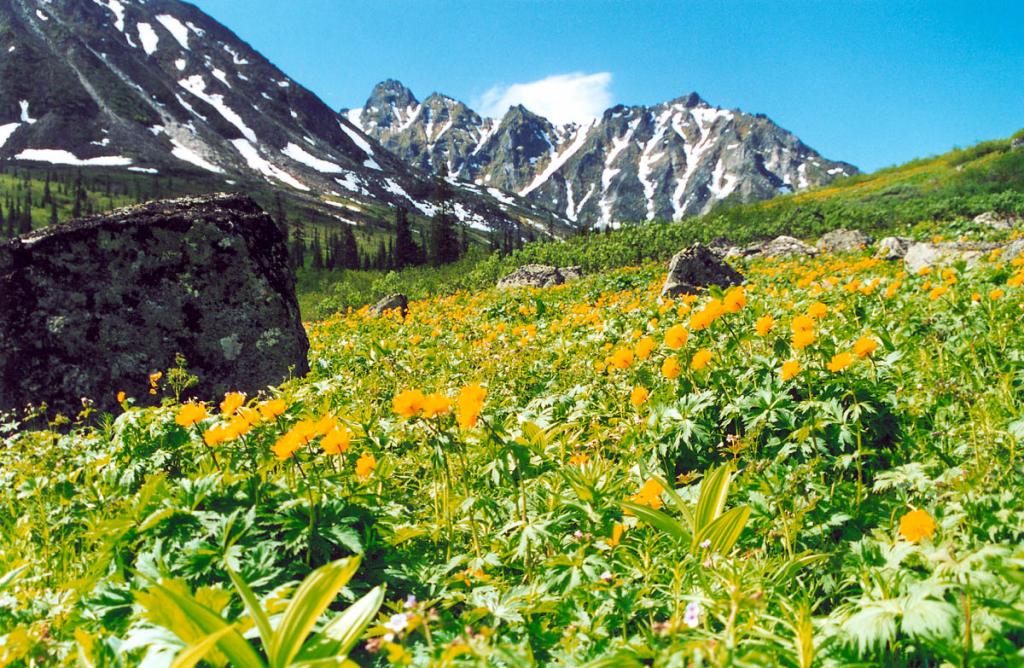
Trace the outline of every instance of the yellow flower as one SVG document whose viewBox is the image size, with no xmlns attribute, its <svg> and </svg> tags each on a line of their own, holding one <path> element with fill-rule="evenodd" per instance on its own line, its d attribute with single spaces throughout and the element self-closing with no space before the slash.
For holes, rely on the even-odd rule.
<svg viewBox="0 0 1024 668">
<path fill-rule="evenodd" d="M 997 288 L 989 291 L 989 298 L 992 300 L 997 300 L 1001 298 L 1005 295 L 1005 291 L 1001 289 Z"/>
<path fill-rule="evenodd" d="M 321 447 L 326 454 L 332 455 L 341 454 L 347 451 L 350 445 L 353 436 L 351 431 L 345 426 L 338 426 L 327 432 L 321 442 Z"/>
<path fill-rule="evenodd" d="M 588 455 L 585 453 L 576 453 L 571 455 L 569 460 L 569 464 L 575 466 L 581 466 L 587 463 L 589 459 Z"/>
<path fill-rule="evenodd" d="M 638 492 L 630 499 L 635 503 L 648 506 L 656 510 L 662 507 L 661 493 L 663 489 L 660 483 L 653 478 L 646 481 Z"/>
<path fill-rule="evenodd" d="M 638 341 L 634 349 L 636 357 L 642 360 L 647 360 L 655 346 L 655 341 L 649 337 L 644 337 Z"/>
<path fill-rule="evenodd" d="M 638 408 L 649 398 L 649 393 L 647 389 L 638 385 L 632 391 L 630 401 L 634 408 Z"/>
<path fill-rule="evenodd" d="M 611 537 L 605 541 L 609 547 L 615 547 L 620 544 L 622 536 L 626 528 L 624 524 L 620 523 L 616 523 L 613 527 Z"/>
<path fill-rule="evenodd" d="M 917 271 L 917 275 L 922 276 L 923 276 L 927 275 L 931 273 L 932 269 L 930 266 L 923 266 Z"/>
<path fill-rule="evenodd" d="M 291 457 L 300 448 L 302 444 L 298 437 L 292 430 L 279 437 L 271 449 L 279 461 L 284 461 Z"/>
<path fill-rule="evenodd" d="M 733 313 L 739 312 L 746 304 L 745 290 L 742 286 L 738 286 L 729 290 L 725 295 L 723 301 L 723 306 L 726 312 Z"/>
<path fill-rule="evenodd" d="M 665 336 L 665 345 L 672 349 L 678 349 L 684 346 L 688 340 L 689 334 L 688 330 L 681 325 L 674 325 L 667 330 Z"/>
<path fill-rule="evenodd" d="M 831 372 L 836 373 L 840 372 L 851 364 L 853 360 L 852 356 L 848 351 L 834 355 L 827 367 Z"/>
<path fill-rule="evenodd" d="M 904 514 L 900 520 L 899 533 L 907 540 L 911 542 L 918 542 L 924 538 L 931 538 L 934 534 L 936 526 L 932 517 L 925 511 L 921 509 L 915 509 Z"/>
<path fill-rule="evenodd" d="M 189 427 L 209 417 L 206 407 L 202 404 L 190 403 L 185 403 L 179 410 L 174 422 L 183 427 Z"/>
<path fill-rule="evenodd" d="M 816 336 L 813 330 L 802 330 L 794 332 L 792 339 L 792 347 L 799 350 L 805 348 L 815 342 Z"/>
<path fill-rule="evenodd" d="M 422 403 L 423 418 L 431 418 L 449 413 L 451 409 L 451 402 L 449 398 L 443 394 L 439 393 L 432 393 L 425 397 Z"/>
<path fill-rule="evenodd" d="M 695 353 L 691 361 L 691 369 L 696 370 L 703 369 L 711 361 L 713 354 L 709 349 L 701 349 Z"/>
<path fill-rule="evenodd" d="M 117 394 L 117 402 L 123 404 L 126 400 L 126 393 L 123 391 L 119 391 Z"/>
<path fill-rule="evenodd" d="M 854 345 L 854 353 L 858 356 L 863 358 L 871 355 L 878 348 L 878 343 L 873 339 L 869 337 L 862 337 L 856 341 Z"/>
<path fill-rule="evenodd" d="M 762 337 L 768 334 L 775 326 L 775 319 L 770 315 L 766 315 L 758 318 L 755 322 L 755 331 Z"/>
<path fill-rule="evenodd" d="M 815 324 L 813 319 L 807 315 L 799 315 L 793 318 L 791 325 L 791 330 L 793 333 L 813 331 Z"/>
<path fill-rule="evenodd" d="M 933 301 L 938 299 L 948 292 L 948 287 L 944 285 L 933 288 L 928 295 L 929 300 Z"/>
<path fill-rule="evenodd" d="M 816 302 L 808 308 L 808 316 L 818 319 L 824 317 L 827 313 L 828 308 L 827 305 L 821 302 Z"/>
<path fill-rule="evenodd" d="M 234 414 L 236 410 L 244 404 L 245 400 L 245 395 L 237 392 L 226 393 L 224 399 L 220 404 L 221 413 L 225 416 L 230 416 Z"/>
<path fill-rule="evenodd" d="M 782 381 L 786 381 L 796 376 L 800 372 L 801 368 L 799 361 L 792 359 L 783 363 L 780 370 L 780 376 Z"/>
<path fill-rule="evenodd" d="M 673 356 L 670 356 L 665 359 L 661 367 L 661 374 L 668 379 L 674 379 L 680 375 L 681 371 L 681 366 L 677 358 Z"/>
<path fill-rule="evenodd" d="M 627 348 L 621 348 L 616 350 L 609 359 L 609 363 L 613 366 L 620 369 L 626 369 L 633 363 L 634 359 L 633 352 Z"/>
<path fill-rule="evenodd" d="M 482 408 L 486 395 L 486 390 L 477 384 L 471 384 L 466 386 L 461 389 L 456 400 L 456 419 L 462 429 L 469 429 L 475 426 Z"/>
<path fill-rule="evenodd" d="M 263 402 L 259 404 L 258 409 L 262 417 L 268 421 L 273 420 L 284 413 L 286 411 L 287 407 L 284 401 L 280 399 L 271 399 Z"/>
<path fill-rule="evenodd" d="M 361 479 L 365 479 L 373 472 L 377 465 L 377 461 L 372 453 L 365 453 L 356 460 L 355 469 L 356 475 Z"/>
<path fill-rule="evenodd" d="M 417 415 L 423 408 L 425 397 L 423 393 L 419 390 L 406 390 L 401 392 L 393 398 L 392 407 L 394 412 L 404 418 L 408 419 Z"/>
<path fill-rule="evenodd" d="M 211 447 L 222 443 L 228 439 L 228 431 L 227 427 L 218 425 L 206 430 L 203 435 L 204 442 Z"/>
</svg>

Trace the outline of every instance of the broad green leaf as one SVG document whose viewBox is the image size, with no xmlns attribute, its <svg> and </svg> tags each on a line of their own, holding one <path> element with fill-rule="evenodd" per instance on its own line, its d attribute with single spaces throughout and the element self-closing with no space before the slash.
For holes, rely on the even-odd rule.
<svg viewBox="0 0 1024 668">
<path fill-rule="evenodd" d="M 239 593 L 244 603 L 247 610 L 255 623 L 264 646 L 265 648 L 273 637 L 273 630 L 267 616 L 255 594 L 245 581 L 236 573 L 228 567 L 227 571 L 231 579 Z"/>
<path fill-rule="evenodd" d="M 700 534 L 719 516 L 724 508 L 730 484 L 730 472 L 728 464 L 723 464 L 705 475 L 701 485 L 693 526 L 694 534 Z"/>
<path fill-rule="evenodd" d="M 683 543 L 688 543 L 691 539 L 691 535 L 684 525 L 677 520 L 662 512 L 647 506 L 628 501 L 620 501 L 620 506 L 642 520 L 671 535 Z"/>
<path fill-rule="evenodd" d="M 218 641 L 229 633 L 234 630 L 234 626 L 225 626 L 225 627 L 206 636 L 198 642 L 180 651 L 171 664 L 170 668 L 192 668 L 208 654 L 216 645 Z"/>
<path fill-rule="evenodd" d="M 326 564 L 308 575 L 298 588 L 285 612 L 267 649 L 270 664 L 276 668 L 285 668 L 298 653 L 316 622 L 334 599 L 341 588 L 348 582 L 359 566 L 360 557 L 355 556 Z"/>
<path fill-rule="evenodd" d="M 664 492 L 672 503 L 683 517 L 686 522 L 692 526 L 693 522 L 693 514 L 687 506 L 676 490 L 674 486 L 669 484 L 663 477 L 656 475 L 650 476 L 661 485 Z"/>
<path fill-rule="evenodd" d="M 825 561 L 829 558 L 827 554 L 810 553 L 796 556 L 785 563 L 777 569 L 771 578 L 776 584 L 784 584 L 798 573 L 797 572 L 811 565 Z"/>
<path fill-rule="evenodd" d="M 581 665 L 580 668 L 630 668 L 639 667 L 643 665 L 637 658 L 630 654 L 621 653 L 598 658 Z"/>
<path fill-rule="evenodd" d="M 749 518 L 751 509 L 746 506 L 731 509 L 717 518 L 695 537 L 693 548 L 696 550 L 705 540 L 710 541 L 710 549 L 717 554 L 727 554 L 732 548 L 738 539 Z"/>
<path fill-rule="evenodd" d="M 180 593 L 159 584 L 153 584 L 151 589 L 159 593 L 162 597 L 145 599 L 148 603 L 159 602 L 164 599 L 163 603 L 175 606 L 193 624 L 207 634 L 211 634 L 229 626 L 225 620 L 212 610 L 199 603 L 190 595 Z M 258 667 L 262 668 L 264 664 L 262 660 L 245 639 L 233 628 L 229 628 L 229 632 L 216 642 L 216 646 L 226 656 L 233 666 L 243 668 Z M 173 628 L 169 628 L 172 632 L 179 633 Z"/>
<path fill-rule="evenodd" d="M 300 663 L 330 657 L 344 657 L 348 654 L 377 613 L 384 600 L 385 591 L 383 587 L 377 586 L 357 601 L 310 639 L 299 656 Z"/>
<path fill-rule="evenodd" d="M 28 568 L 29 564 L 24 564 L 9 571 L 2 576 L 0 576 L 0 592 L 2 592 L 17 580 Z"/>
</svg>

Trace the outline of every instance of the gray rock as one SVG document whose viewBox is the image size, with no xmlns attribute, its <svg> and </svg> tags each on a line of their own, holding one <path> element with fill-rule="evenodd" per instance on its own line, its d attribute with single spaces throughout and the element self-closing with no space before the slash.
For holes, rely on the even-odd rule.
<svg viewBox="0 0 1024 668">
<path fill-rule="evenodd" d="M 780 257 L 801 255 L 808 256 L 813 256 L 818 254 L 817 249 L 791 236 L 782 235 L 765 243 L 756 245 L 752 248 L 753 254 L 765 257 Z"/>
<path fill-rule="evenodd" d="M 978 215 L 972 221 L 977 225 L 1003 231 L 1012 229 L 1020 223 L 1020 218 L 1011 214 L 1002 214 L 990 211 Z"/>
<path fill-rule="evenodd" d="M 583 271 L 578 267 L 564 267 L 560 268 L 546 265 L 529 264 L 519 268 L 499 281 L 497 287 L 502 289 L 524 287 L 533 287 L 544 288 L 562 284 L 566 282 L 580 278 Z"/>
<path fill-rule="evenodd" d="M 1020 256 L 1024 251 L 1024 239 L 1018 239 L 1011 242 L 1005 246 L 999 258 L 1002 261 L 1009 262 Z"/>
<path fill-rule="evenodd" d="M 203 399 L 216 399 L 227 391 L 257 392 L 294 374 L 307 373 L 308 340 L 302 325 L 283 232 L 249 197 L 224 194 L 151 203 L 53 227 L 0 245 L 0 410 L 14 410 L 46 402 L 50 413 L 78 414 L 86 397 L 99 409 L 112 410 L 119 390 L 143 402 L 150 398 L 148 374 L 174 367 L 176 352 L 184 355 L 188 370 L 201 381 L 188 391 Z"/>
<path fill-rule="evenodd" d="M 969 267 L 975 266 L 980 260 L 998 246 L 996 244 L 986 243 L 973 243 L 946 242 L 942 243 L 915 243 L 910 246 L 903 258 L 906 270 L 913 275 L 925 267 L 946 266 L 962 261 Z"/>
<path fill-rule="evenodd" d="M 883 238 L 879 241 L 876 247 L 876 257 L 882 259 L 891 261 L 903 259 L 913 241 L 910 238 L 891 236 Z"/>
<path fill-rule="evenodd" d="M 1018 150 L 1024 147 L 1024 137 L 1018 137 L 1013 139 L 1011 143 L 1011 150 Z"/>
<path fill-rule="evenodd" d="M 872 243 L 872 237 L 860 230 L 837 229 L 827 233 L 821 237 L 817 243 L 817 247 L 821 252 L 842 253 L 859 252 Z"/>
<path fill-rule="evenodd" d="M 670 262 L 667 277 L 661 293 L 662 297 L 684 294 L 695 294 L 699 289 L 712 285 L 726 287 L 743 283 L 744 277 L 721 258 L 722 256 L 699 242 L 675 255 Z"/>
<path fill-rule="evenodd" d="M 371 313 L 375 315 L 381 315 L 389 311 L 399 310 L 403 319 L 408 315 L 408 299 L 404 294 L 396 293 L 387 296 L 378 301 L 371 309 Z"/>
</svg>

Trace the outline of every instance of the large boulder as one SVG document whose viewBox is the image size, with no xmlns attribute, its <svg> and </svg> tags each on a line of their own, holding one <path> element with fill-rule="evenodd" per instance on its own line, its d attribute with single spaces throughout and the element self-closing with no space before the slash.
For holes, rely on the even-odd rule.
<svg viewBox="0 0 1024 668">
<path fill-rule="evenodd" d="M 1003 214 L 992 211 L 987 211 L 973 218 L 973 222 L 979 226 L 1001 231 L 1009 230 L 1020 224 L 1020 218 L 1011 214 Z"/>
<path fill-rule="evenodd" d="M 563 284 L 571 280 L 579 279 L 582 275 L 580 267 L 556 267 L 547 265 L 529 264 L 520 267 L 512 273 L 504 277 L 498 282 L 497 287 L 501 289 L 527 287 L 545 288 Z"/>
<path fill-rule="evenodd" d="M 712 285 L 724 287 L 740 284 L 744 279 L 742 275 L 722 259 L 721 255 L 701 243 L 697 243 L 678 253 L 671 259 L 666 280 L 661 293 L 662 298 L 684 294 L 695 294 L 699 289 Z"/>
<path fill-rule="evenodd" d="M 765 257 L 813 256 L 818 254 L 817 249 L 792 236 L 781 235 L 768 242 L 754 246 L 751 250 L 753 250 L 753 254 Z"/>
<path fill-rule="evenodd" d="M 1004 247 L 999 259 L 1004 261 L 1009 262 L 1024 254 L 1024 239 L 1017 239 L 1010 242 Z"/>
<path fill-rule="evenodd" d="M 846 253 L 859 252 L 872 243 L 872 237 L 860 230 L 837 229 L 829 232 L 822 236 L 817 243 L 817 247 L 821 252 L 840 253 Z"/>
<path fill-rule="evenodd" d="M 946 266 L 962 261 L 971 268 L 998 246 L 996 244 L 986 243 L 974 243 L 944 242 L 942 243 L 915 243 L 910 246 L 903 259 L 906 270 L 910 273 L 918 273 L 923 267 Z"/>
<path fill-rule="evenodd" d="M 382 315 L 389 312 L 397 310 L 403 319 L 408 315 L 408 299 L 404 294 L 396 293 L 384 297 L 371 307 L 370 312 L 374 315 Z"/>
<path fill-rule="evenodd" d="M 222 194 L 150 203 L 49 228 L 0 245 L 0 409 L 13 410 L 46 402 L 50 413 L 77 414 L 85 397 L 101 409 L 113 409 L 119 390 L 141 400 L 149 397 L 149 373 L 174 367 L 177 353 L 184 356 L 188 370 L 200 380 L 188 393 L 209 400 L 229 391 L 256 392 L 294 375 L 307 373 L 308 340 L 301 321 L 283 231 L 247 196 Z"/>
<path fill-rule="evenodd" d="M 905 237 L 889 236 L 881 239 L 876 246 L 876 258 L 892 261 L 903 259 L 907 252 L 913 242 L 911 239 Z"/>
</svg>

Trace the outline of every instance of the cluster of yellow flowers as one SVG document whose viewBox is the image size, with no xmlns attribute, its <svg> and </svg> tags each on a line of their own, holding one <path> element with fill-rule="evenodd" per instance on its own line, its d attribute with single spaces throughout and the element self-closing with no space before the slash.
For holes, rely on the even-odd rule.
<svg viewBox="0 0 1024 668">
<path fill-rule="evenodd" d="M 283 461 L 294 455 L 302 446 L 308 445 L 320 437 L 320 446 L 325 454 L 334 455 L 341 454 L 347 451 L 354 436 L 348 427 L 339 423 L 337 418 L 332 415 L 326 415 L 317 420 L 307 419 L 299 421 L 277 440 L 272 449 L 279 460 Z"/>
<path fill-rule="evenodd" d="M 393 399 L 392 408 L 395 413 L 406 419 L 420 417 L 428 419 L 446 415 L 452 412 L 452 400 L 444 394 L 436 392 L 426 395 L 418 389 L 400 391 Z M 470 384 L 461 389 L 455 400 L 457 422 L 462 429 L 470 429 L 476 425 L 486 397 L 486 390 L 477 384 Z"/>
</svg>

